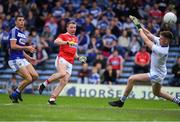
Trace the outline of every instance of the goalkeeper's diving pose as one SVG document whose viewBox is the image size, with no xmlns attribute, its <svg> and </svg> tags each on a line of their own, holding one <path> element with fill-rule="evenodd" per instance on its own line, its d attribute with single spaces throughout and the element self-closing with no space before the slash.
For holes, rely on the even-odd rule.
<svg viewBox="0 0 180 122">
<path fill-rule="evenodd" d="M 59 53 L 56 59 L 55 64 L 57 71 L 57 72 L 53 74 L 44 82 L 39 86 L 39 94 L 42 94 L 43 91 L 48 84 L 56 80 L 58 80 L 60 81 L 52 93 L 50 99 L 48 100 L 49 104 L 54 105 L 56 104 L 56 99 L 65 86 L 68 82 L 70 78 L 72 71 L 72 67 L 74 63 L 74 59 L 76 58 L 81 62 L 83 63 L 87 61 L 86 57 L 82 56 L 78 56 L 77 51 L 77 46 L 78 40 L 76 36 L 75 37 L 76 27 L 76 23 L 72 21 L 71 21 L 67 23 L 67 28 L 66 26 L 67 32 L 63 34 L 60 34 L 54 42 L 57 45 L 59 45 Z"/>
<path fill-rule="evenodd" d="M 110 105 L 114 107 L 123 107 L 124 104 L 136 81 L 142 81 L 140 82 L 147 81 L 151 82 L 152 86 L 152 90 L 155 96 L 161 97 L 165 99 L 173 102 L 179 105 L 180 105 L 180 99 L 172 96 L 166 92 L 161 89 L 161 85 L 167 73 L 166 63 L 168 56 L 169 44 L 173 37 L 173 34 L 169 31 L 161 31 L 160 33 L 160 37 L 157 37 L 150 33 L 148 30 L 141 26 L 141 25 L 136 17 L 132 16 L 130 16 L 130 18 L 134 23 L 138 30 L 141 37 L 148 48 L 152 50 L 151 57 L 151 65 L 150 72 L 148 73 L 138 74 L 130 76 L 128 80 L 127 85 L 126 87 L 123 95 L 119 100 L 115 101 L 109 102 L 109 106 Z"/>
</svg>

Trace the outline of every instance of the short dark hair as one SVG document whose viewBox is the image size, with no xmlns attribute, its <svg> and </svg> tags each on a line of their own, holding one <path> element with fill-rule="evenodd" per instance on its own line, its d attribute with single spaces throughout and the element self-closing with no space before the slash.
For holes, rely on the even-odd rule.
<svg viewBox="0 0 180 122">
<path fill-rule="evenodd" d="M 24 19 L 24 16 L 22 15 L 17 15 L 15 18 L 15 20 L 16 22 L 19 17 L 23 17 Z"/>
<path fill-rule="evenodd" d="M 168 31 L 164 31 L 160 32 L 160 35 L 170 40 L 173 39 L 173 35 L 172 32 Z"/>
<path fill-rule="evenodd" d="M 66 27 L 67 27 L 71 24 L 75 24 L 76 26 L 76 22 L 74 21 L 69 21 L 68 23 L 67 21 Z"/>
</svg>

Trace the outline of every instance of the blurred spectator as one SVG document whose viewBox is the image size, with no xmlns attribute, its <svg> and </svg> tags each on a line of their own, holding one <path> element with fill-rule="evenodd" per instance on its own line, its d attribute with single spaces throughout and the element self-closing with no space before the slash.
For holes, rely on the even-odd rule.
<svg viewBox="0 0 180 122">
<path fill-rule="evenodd" d="M 4 60 L 1 68 L 4 69 L 6 69 L 8 66 L 8 57 L 9 59 L 8 53 L 9 39 L 9 34 L 8 30 L 9 32 L 9 27 L 5 25 L 2 25 L 2 32 L 0 34 L 0 49 L 1 47 L 3 54 L 4 52 L 3 58 L 4 56 Z"/>
<path fill-rule="evenodd" d="M 119 36 L 118 41 L 118 45 L 119 45 L 126 49 L 127 51 L 130 43 L 130 36 L 129 38 L 127 30 L 123 30 L 123 32 L 121 36 Z"/>
<path fill-rule="evenodd" d="M 87 16 L 89 13 L 89 11 L 84 4 L 81 4 L 79 9 L 77 9 L 77 13 L 80 13 L 82 17 L 83 16 Z"/>
<path fill-rule="evenodd" d="M 115 16 L 115 14 L 111 7 L 108 7 L 106 11 L 102 13 L 104 14 L 103 15 L 107 17 L 109 21 L 110 20 Z"/>
<path fill-rule="evenodd" d="M 112 68 L 112 69 L 116 71 L 116 76 L 117 74 L 116 78 L 119 78 L 122 73 L 123 69 L 123 62 L 124 60 L 120 54 L 119 56 L 118 50 L 114 50 L 112 55 L 109 56 L 107 62 L 107 64 L 111 64 Z"/>
<path fill-rule="evenodd" d="M 100 75 L 99 75 L 97 70 L 94 66 L 92 69 L 92 72 L 89 77 L 89 82 L 87 83 L 92 84 L 99 84 L 100 82 Z"/>
<path fill-rule="evenodd" d="M 101 14 L 102 13 L 102 9 L 98 6 L 96 2 L 94 1 L 92 4 L 92 8 L 90 10 L 90 14 L 92 14 L 94 18 L 98 18 Z"/>
<path fill-rule="evenodd" d="M 90 42 L 90 38 L 88 34 L 83 30 L 85 29 L 83 29 L 79 32 L 81 33 L 77 36 L 78 40 L 78 50 L 81 52 L 86 52 L 86 51 L 88 48 L 88 46 Z"/>
<path fill-rule="evenodd" d="M 93 20 L 92 15 L 87 15 L 86 19 L 85 17 L 85 22 L 82 27 L 83 27 L 88 34 L 91 34 L 95 28 L 92 22 Z"/>
<path fill-rule="evenodd" d="M 140 44 L 137 36 L 133 36 L 130 43 L 129 47 L 130 53 L 129 54 L 130 56 L 134 56 L 136 53 L 136 52 L 140 50 L 141 46 Z"/>
<path fill-rule="evenodd" d="M 103 53 L 98 53 L 95 60 L 94 59 L 93 66 L 94 66 L 99 63 L 100 64 L 103 66 L 100 68 L 105 69 L 106 68 L 106 64 L 107 60 L 105 58 L 102 54 Z"/>
<path fill-rule="evenodd" d="M 118 25 L 117 20 L 117 18 L 112 18 L 111 22 L 110 20 L 110 26 L 109 24 L 112 34 L 114 34 L 117 38 L 120 34 L 120 28 L 119 30 L 117 23 Z"/>
<path fill-rule="evenodd" d="M 127 30 L 123 30 L 123 32 L 121 36 L 119 36 L 118 41 L 118 45 L 122 48 L 124 48 L 120 50 L 125 50 L 125 54 L 123 54 L 123 56 L 126 60 L 128 57 L 129 48 L 130 42 L 130 37 L 128 35 L 128 31 Z"/>
<path fill-rule="evenodd" d="M 134 70 L 134 74 L 142 73 L 146 73 L 149 72 L 150 57 L 150 56 L 149 52 L 146 51 L 146 47 L 144 46 L 140 49 L 141 50 L 137 52 L 135 56 L 135 63 Z"/>
<path fill-rule="evenodd" d="M 48 55 L 45 49 L 44 50 L 40 44 L 38 47 L 37 45 L 37 49 L 35 53 L 33 53 L 33 58 L 37 59 L 36 60 L 36 68 L 38 68 L 45 69 L 43 68 L 45 65 L 45 63 L 48 58 Z"/>
<path fill-rule="evenodd" d="M 82 65 L 82 69 L 80 70 L 79 71 L 78 75 L 78 79 L 77 83 L 81 83 L 86 84 L 88 83 L 88 77 L 89 77 L 91 72 L 88 68 L 88 64 L 87 63 L 83 63 Z"/>
<path fill-rule="evenodd" d="M 54 17 L 52 16 L 51 15 L 49 22 L 48 20 L 45 24 L 46 27 L 47 25 L 50 29 L 50 31 L 53 37 L 55 37 L 55 36 L 57 33 L 57 26 L 58 28 L 57 23 Z"/>
<path fill-rule="evenodd" d="M 156 3 L 155 3 L 149 12 L 149 16 L 153 18 L 154 20 L 155 18 L 157 22 L 160 22 L 161 21 L 161 17 L 164 15 L 162 13 L 159 9 L 159 5 Z"/>
<path fill-rule="evenodd" d="M 96 56 L 100 51 L 98 48 L 99 45 L 96 39 L 96 37 L 92 37 L 90 43 L 88 47 L 87 54 L 88 59 L 87 60 L 88 64 L 91 64 L 96 58 Z"/>
<path fill-rule="evenodd" d="M 111 49 L 115 46 L 113 42 L 114 41 L 118 40 L 117 39 L 115 35 L 111 34 L 111 30 L 109 28 L 108 30 L 107 28 L 106 33 L 103 37 L 103 47 L 104 45 L 102 52 L 105 57 L 109 57 L 110 55 Z"/>
<path fill-rule="evenodd" d="M 102 29 L 105 30 L 109 28 L 109 22 L 107 18 L 108 17 L 104 15 L 103 17 L 102 15 L 102 20 L 101 18 L 99 22 L 98 20 L 97 27 L 98 29 Z"/>
<path fill-rule="evenodd" d="M 116 84 L 116 78 L 117 74 L 115 70 L 112 69 L 112 65 L 110 64 L 109 63 L 106 67 L 106 69 L 103 74 L 103 80 L 102 84 L 110 84 L 108 85 Z"/>
<path fill-rule="evenodd" d="M 180 86 L 180 57 L 178 57 L 177 60 L 176 64 L 172 67 L 172 72 L 174 76 L 172 80 L 170 81 L 169 85 L 172 86 Z"/>
<path fill-rule="evenodd" d="M 36 18 L 33 14 L 34 13 L 30 10 L 28 13 L 28 15 L 26 21 L 26 25 L 29 30 L 32 30 L 30 29 L 35 28 L 35 24 Z"/>
<path fill-rule="evenodd" d="M 137 34 L 137 32 L 136 33 L 137 29 L 135 27 L 134 23 L 131 21 L 131 19 L 128 17 L 126 18 L 126 21 L 124 22 L 123 27 L 124 30 L 129 30 L 129 31 L 127 31 L 127 35 L 130 30 L 133 34 Z M 128 35 L 129 36 L 129 35 Z"/>
<path fill-rule="evenodd" d="M 57 1 L 55 4 L 55 6 L 52 11 L 53 16 L 57 18 L 56 19 L 60 20 L 61 17 L 64 16 L 65 12 L 65 8 L 64 10 L 62 3 L 63 5 L 63 1 Z"/>
<path fill-rule="evenodd" d="M 35 29 L 32 29 L 30 37 L 31 43 L 33 45 L 36 47 L 37 47 L 41 45 L 40 41 L 40 37 L 38 33 L 37 33 Z"/>
</svg>

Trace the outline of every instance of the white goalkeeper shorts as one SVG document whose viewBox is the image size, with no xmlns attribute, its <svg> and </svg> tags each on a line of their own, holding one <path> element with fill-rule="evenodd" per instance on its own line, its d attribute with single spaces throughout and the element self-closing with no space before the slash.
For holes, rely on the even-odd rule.
<svg viewBox="0 0 180 122">
<path fill-rule="evenodd" d="M 72 69 L 73 65 L 66 60 L 64 58 L 60 57 L 57 56 L 55 61 L 55 65 L 56 69 L 59 63 L 66 65 L 66 72 L 71 75 L 72 71 Z"/>
<path fill-rule="evenodd" d="M 9 60 L 8 63 L 10 67 L 14 72 L 18 70 L 22 67 L 26 66 L 30 64 L 24 57 L 23 59 L 21 59 Z"/>
<path fill-rule="evenodd" d="M 164 80 L 165 76 L 161 77 L 163 76 L 156 75 L 151 73 L 148 73 L 149 78 L 152 84 L 152 85 L 158 83 L 158 84 L 162 84 L 163 80 Z"/>
</svg>

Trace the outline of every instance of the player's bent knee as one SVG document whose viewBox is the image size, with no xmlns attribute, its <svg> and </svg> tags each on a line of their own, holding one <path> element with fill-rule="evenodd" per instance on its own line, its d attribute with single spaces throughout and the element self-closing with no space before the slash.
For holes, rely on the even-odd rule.
<svg viewBox="0 0 180 122">
<path fill-rule="evenodd" d="M 66 73 L 67 72 L 62 72 L 60 73 L 61 77 L 65 77 Z"/>
<path fill-rule="evenodd" d="M 134 82 L 134 78 L 135 77 L 131 76 L 128 78 L 128 82 Z"/>
<path fill-rule="evenodd" d="M 37 74 L 33 74 L 32 77 L 33 81 L 38 79 L 39 77 L 40 76 L 36 73 Z"/>
<path fill-rule="evenodd" d="M 25 78 L 28 82 L 32 82 L 33 80 L 34 79 L 30 76 L 29 76 Z"/>
</svg>

